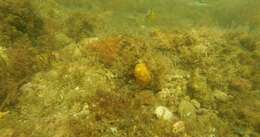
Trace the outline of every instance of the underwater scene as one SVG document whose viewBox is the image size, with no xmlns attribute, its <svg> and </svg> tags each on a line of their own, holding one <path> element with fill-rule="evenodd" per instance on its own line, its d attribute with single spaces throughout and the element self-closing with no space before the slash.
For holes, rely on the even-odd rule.
<svg viewBox="0 0 260 137">
<path fill-rule="evenodd" d="M 260 137 L 260 0 L 0 0 L 0 137 Z"/>
</svg>

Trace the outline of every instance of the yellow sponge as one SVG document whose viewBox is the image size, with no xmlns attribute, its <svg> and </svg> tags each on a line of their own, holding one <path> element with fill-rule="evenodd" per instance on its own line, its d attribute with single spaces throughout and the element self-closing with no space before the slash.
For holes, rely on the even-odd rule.
<svg viewBox="0 0 260 137">
<path fill-rule="evenodd" d="M 144 63 L 140 63 L 136 65 L 135 68 L 134 73 L 136 80 L 139 85 L 144 86 L 148 85 L 151 81 L 152 77 L 151 79 L 151 73 L 146 64 Z"/>
</svg>

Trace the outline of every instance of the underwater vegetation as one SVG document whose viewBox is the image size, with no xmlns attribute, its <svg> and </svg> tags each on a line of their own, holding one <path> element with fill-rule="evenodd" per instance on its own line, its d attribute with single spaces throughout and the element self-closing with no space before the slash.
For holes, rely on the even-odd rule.
<svg viewBox="0 0 260 137">
<path fill-rule="evenodd" d="M 13 43 L 17 41 L 27 39 L 35 46 L 36 46 L 37 42 L 37 40 L 43 32 L 43 21 L 37 14 L 33 9 L 29 1 L 24 0 L 17 2 L 12 1 L 8 0 L 1 0 L 0 2 L 1 8 L 0 6 L 1 11 L 0 15 L 1 21 L 1 29 L 0 27 L 1 35 L 1 42 L 2 46 L 6 46 L 11 47 Z"/>
<path fill-rule="evenodd" d="M 72 13 L 72 15 L 70 15 L 66 21 L 66 27 L 67 29 L 65 34 L 69 37 L 76 41 L 77 42 L 79 42 L 81 39 L 95 35 L 94 34 L 94 30 L 95 26 L 93 22 L 94 22 L 94 19 L 90 19 L 90 16 L 87 14 L 82 14 L 81 12 L 79 13 Z"/>
<path fill-rule="evenodd" d="M 259 118 L 259 90 L 253 81 L 259 77 L 253 76 L 255 70 L 253 65 L 243 64 L 238 56 L 246 51 L 240 49 L 229 43 L 238 44 L 241 39 L 231 39 L 223 36 L 231 36 L 233 32 L 221 31 L 217 29 L 200 28 L 191 32 L 174 32 L 170 33 L 156 32 L 161 35 L 150 35 L 150 42 L 129 36 L 97 39 L 93 38 L 88 38 L 76 46 L 72 44 L 56 52 L 58 58 L 49 70 L 37 73 L 30 81 L 20 87 L 19 102 L 15 105 L 16 111 L 7 113 L 1 123 L 3 128 L 14 135 L 20 136 L 24 135 L 29 136 L 39 135 L 46 136 L 112 136 L 167 136 L 173 137 L 182 136 L 188 137 L 199 136 L 258 136 Z M 146 86 L 142 86 L 143 82 L 149 81 Z M 122 50 L 111 50 L 118 47 Z M 256 57 L 252 56 L 252 60 L 256 61 Z M 109 45 L 111 49 L 103 48 Z M 194 60 L 189 59 L 192 54 Z M 25 119 L 19 122 L 20 117 Z M 143 52 L 138 48 L 147 50 Z M 126 57 L 130 60 L 122 60 Z M 40 124 L 34 121 L 41 121 Z M 141 79 L 141 83 L 136 80 Z M 227 47 L 236 49 L 227 49 Z"/>
<path fill-rule="evenodd" d="M 228 17 L 248 8 L 241 6 L 246 3 L 233 3 L 239 5 L 237 10 L 230 4 L 220 6 L 224 1 L 194 1 L 190 3 L 178 0 L 161 2 L 144 0 L 136 1 L 124 1 L 115 0 L 111 1 L 65 0 L 46 1 L 38 0 L 34 1 L 26 0 L 15 1 L 9 0 L 0 0 L 0 137 L 162 137 L 256 137 L 260 136 L 260 71 L 260 43 L 259 32 L 255 29 L 258 23 L 255 9 L 247 12 L 240 17 L 234 16 Z M 224 17 L 222 9 L 232 9 Z M 165 10 L 161 10 L 153 5 L 157 5 L 165 6 Z M 166 9 L 176 7 L 174 14 Z M 176 20 L 174 24 L 169 24 L 170 17 Z M 196 20 L 205 19 L 201 25 L 190 25 L 192 24 L 201 24 Z M 254 7 L 254 3 L 250 0 L 246 5 Z M 209 9 L 214 3 L 221 7 Z M 234 20 L 237 24 L 232 24 L 230 20 Z M 188 6 L 191 10 L 184 12 Z M 142 8 L 139 4 L 148 5 Z M 212 13 L 218 17 L 213 18 Z M 202 16 L 203 11 L 208 11 Z M 245 27 L 235 28 L 240 25 Z M 184 20 L 178 20 L 181 16 Z"/>
<path fill-rule="evenodd" d="M 52 45 L 52 43 L 43 44 L 42 40 L 47 38 L 49 42 L 52 39 L 44 29 L 44 22 L 37 14 L 33 9 L 29 1 L 18 1 L 16 2 L 12 1 L 4 0 L 0 2 L 0 9 L 1 11 L 0 16 L 1 20 L 0 33 L 1 57 L 1 77 L 0 81 L 1 89 L 0 87 L 1 101 L 0 99 L 1 105 L 0 109 L 3 110 L 6 105 L 10 105 L 14 103 L 17 97 L 20 86 L 27 82 L 32 75 L 37 72 L 45 69 L 49 66 L 51 61 L 53 58 L 51 51 L 49 50 Z"/>
</svg>

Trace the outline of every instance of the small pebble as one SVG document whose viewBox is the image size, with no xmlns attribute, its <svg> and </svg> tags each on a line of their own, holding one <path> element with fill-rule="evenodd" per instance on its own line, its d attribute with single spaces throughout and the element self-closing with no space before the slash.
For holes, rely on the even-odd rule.
<svg viewBox="0 0 260 137">
<path fill-rule="evenodd" d="M 172 132 L 175 134 L 183 133 L 185 130 L 185 123 L 183 121 L 179 121 L 175 123 L 174 122 Z"/>
<path fill-rule="evenodd" d="M 117 134 L 118 132 L 117 128 L 115 127 L 111 127 L 110 129 L 112 133 L 113 134 Z"/>
<path fill-rule="evenodd" d="M 154 112 L 157 117 L 158 118 L 163 120 L 170 121 L 173 119 L 173 113 L 166 107 L 162 106 L 158 106 L 155 110 L 155 112 Z"/>
</svg>

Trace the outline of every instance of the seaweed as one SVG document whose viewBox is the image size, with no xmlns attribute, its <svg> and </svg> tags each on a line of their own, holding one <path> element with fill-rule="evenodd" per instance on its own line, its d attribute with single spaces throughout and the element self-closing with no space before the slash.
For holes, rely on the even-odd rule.
<svg viewBox="0 0 260 137">
<path fill-rule="evenodd" d="M 42 42 L 45 41 L 51 40 L 51 36 L 49 36 L 45 30 L 44 23 L 42 19 L 34 9 L 30 1 L 24 0 L 18 1 L 0 0 L 0 18 L 1 22 L 0 31 L 0 38 L 1 48 L 6 48 L 6 52 L 4 58 L 1 54 L 1 71 L 0 82 L 1 86 L 0 90 L 1 94 L 1 110 L 3 110 L 6 106 L 15 104 L 17 98 L 19 94 L 19 88 L 25 83 L 29 81 L 30 77 L 37 72 L 47 69 L 53 59 L 52 53 L 47 46 L 50 47 L 53 45 L 49 43 L 46 44 Z M 45 36 L 48 36 L 48 40 L 41 38 Z"/>
<path fill-rule="evenodd" d="M 72 0 L 38 1 L 20 0 L 22 1 L 0 0 L 0 114 L 6 114 L 0 117 L 0 130 L 3 135 L 14 136 L 56 136 L 85 137 L 108 136 L 145 137 L 156 136 L 160 137 L 227 136 L 259 136 L 260 132 L 259 104 L 259 76 L 260 42 L 256 28 L 259 24 L 256 8 L 248 11 L 246 6 L 254 7 L 253 1 L 229 3 L 220 8 L 212 5 L 224 4 L 222 0 L 215 2 L 211 1 L 206 3 L 201 2 L 188 4 L 184 1 L 175 0 L 174 4 L 167 0 L 163 2 L 146 0 L 138 1 L 76 1 Z M 159 118 L 154 112 L 159 105 L 167 109 L 167 113 L 173 117 L 167 120 Z M 243 11 L 247 11 L 241 16 L 231 16 Z M 229 10 L 225 15 L 219 10 Z M 243 25 L 241 29 L 233 26 Z M 177 133 L 178 123 L 181 131 Z M 169 15 L 173 9 L 175 14 Z M 189 8 L 188 12 L 181 11 Z M 159 9 L 162 5 L 166 9 Z M 215 18 L 211 15 L 219 15 Z M 151 16 L 152 20 L 147 21 Z M 148 7 L 140 6 L 144 4 Z"/>
<path fill-rule="evenodd" d="M 71 131 L 74 136 L 88 136 L 92 137 L 104 135 L 109 136 L 127 136 L 148 137 L 154 134 L 161 136 L 171 136 L 171 128 L 167 127 L 169 123 L 165 123 L 161 122 L 154 117 L 152 113 L 149 113 L 150 108 L 156 101 L 149 98 L 153 97 L 145 94 L 140 94 L 136 95 L 132 93 L 123 92 L 121 91 L 113 92 L 101 91 L 97 91 L 97 93 L 92 97 L 88 99 L 89 103 L 94 105 L 90 107 L 91 117 L 85 120 L 81 120 L 73 119 L 70 122 Z M 146 103 L 149 102 L 149 104 Z"/>
<path fill-rule="evenodd" d="M 109 66 L 113 65 L 115 61 L 116 61 L 119 56 L 122 45 L 122 38 L 118 37 L 110 37 L 108 38 L 104 38 L 106 39 L 102 40 L 92 43 L 89 45 L 87 45 L 90 50 L 97 53 L 97 56 L 99 56 L 102 63 L 103 63 L 108 66 Z"/>
<path fill-rule="evenodd" d="M 65 22 L 66 29 L 65 34 L 77 42 L 78 42 L 84 38 L 88 37 L 95 36 L 95 24 L 93 22 L 94 18 L 93 20 L 90 15 L 82 13 L 83 12 L 75 12 L 77 13 L 72 13 L 67 19 Z"/>
<path fill-rule="evenodd" d="M 8 0 L 1 0 L 0 2 L 1 8 L 0 6 L 1 16 L 0 14 L 1 21 L 0 34 L 5 36 L 3 38 L 7 38 L 0 41 L 8 44 L 6 45 L 12 46 L 11 44 L 15 42 L 16 40 L 23 39 L 27 37 L 32 42 L 33 46 L 37 46 L 37 40 L 40 35 L 42 35 L 43 27 L 43 20 L 40 18 L 32 7 L 29 1 L 25 0 L 18 1 L 16 2 Z"/>
<path fill-rule="evenodd" d="M 12 105 L 12 106 L 16 103 L 16 99 L 17 99 L 20 91 L 19 90 L 22 85 L 29 81 L 32 76 L 37 72 L 45 70 L 50 66 L 52 61 L 55 60 L 53 56 L 46 53 L 44 54 L 31 47 L 27 47 L 25 44 L 25 46 L 16 48 L 12 48 L 8 49 L 8 66 L 1 67 L 4 69 L 4 74 L 5 76 L 0 78 L 1 84 L 1 88 L 0 90 L 3 95 L 4 93 L 5 100 L 1 101 L 1 107 L 0 109 L 2 110 L 7 106 Z"/>
</svg>

